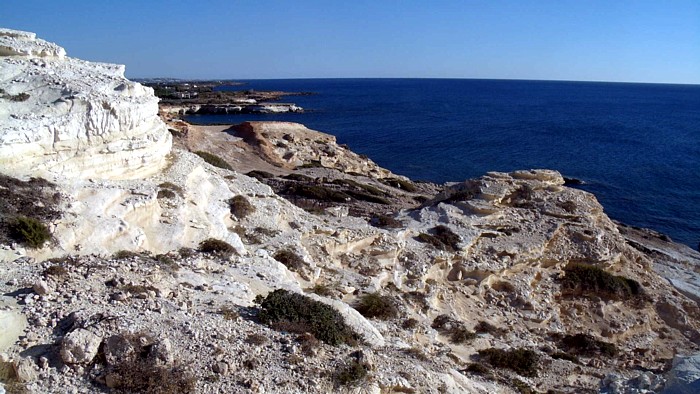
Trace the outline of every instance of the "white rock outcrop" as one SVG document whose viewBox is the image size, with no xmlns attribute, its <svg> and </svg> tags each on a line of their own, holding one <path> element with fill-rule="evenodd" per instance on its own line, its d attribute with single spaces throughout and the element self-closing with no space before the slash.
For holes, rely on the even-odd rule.
<svg viewBox="0 0 700 394">
<path fill-rule="evenodd" d="M 90 62 L 65 56 L 65 50 L 59 46 L 36 38 L 33 33 L 4 29 L 0 29 L 0 167 L 4 173 L 16 176 L 44 176 L 57 175 L 86 178 L 135 178 L 152 174 L 164 165 L 172 144 L 171 135 L 158 116 L 158 100 L 151 89 L 130 81 L 124 77 L 125 66 Z"/>
</svg>

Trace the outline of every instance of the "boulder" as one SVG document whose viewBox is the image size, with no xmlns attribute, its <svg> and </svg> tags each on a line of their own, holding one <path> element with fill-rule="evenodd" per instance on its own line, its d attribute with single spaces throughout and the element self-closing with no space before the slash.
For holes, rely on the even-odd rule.
<svg viewBox="0 0 700 394">
<path fill-rule="evenodd" d="M 85 329 L 78 329 L 67 334 L 62 341 L 60 353 L 63 361 L 68 364 L 83 364 L 91 362 L 97 354 L 102 339 L 93 333 Z"/>
<path fill-rule="evenodd" d="M 685 356 L 678 355 L 674 357 L 672 369 L 666 374 L 667 382 L 662 393 L 669 394 L 688 394 L 700 392 L 700 353 L 691 355 Z"/>
</svg>

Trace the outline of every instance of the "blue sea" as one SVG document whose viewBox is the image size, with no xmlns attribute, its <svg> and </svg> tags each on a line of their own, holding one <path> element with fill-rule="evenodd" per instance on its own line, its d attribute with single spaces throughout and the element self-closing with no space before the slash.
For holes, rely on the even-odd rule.
<svg viewBox="0 0 700 394">
<path fill-rule="evenodd" d="M 187 120 L 197 123 L 237 123 L 250 120 L 277 120 L 299 122 L 313 129 L 335 135 L 339 143 L 347 144 L 357 153 L 366 154 L 380 165 L 410 178 L 436 182 L 459 181 L 493 171 L 539 168 L 556 169 L 566 176 L 582 180 L 586 183 L 579 187 L 595 194 L 610 217 L 631 225 L 652 228 L 694 248 L 700 243 L 700 85 L 679 85 L 581 82 L 450 79 L 297 79 L 293 80 L 252 80 L 230 89 L 280 90 L 313 92 L 313 95 L 284 97 L 282 101 L 295 103 L 308 110 L 303 114 L 192 116 Z"/>
</svg>

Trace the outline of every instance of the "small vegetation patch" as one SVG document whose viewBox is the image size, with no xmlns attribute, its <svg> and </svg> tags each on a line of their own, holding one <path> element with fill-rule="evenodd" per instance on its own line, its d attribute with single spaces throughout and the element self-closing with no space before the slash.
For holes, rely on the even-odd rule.
<svg viewBox="0 0 700 394">
<path fill-rule="evenodd" d="M 390 216 L 386 215 L 381 215 L 381 214 L 373 217 L 370 222 L 373 226 L 381 228 L 403 228 L 404 226 L 402 222 Z"/>
<path fill-rule="evenodd" d="M 258 296 L 255 301 L 259 304 L 261 309 L 258 316 L 261 322 L 273 326 L 277 323 L 292 323 L 297 333 L 302 334 L 307 331 L 323 342 L 334 346 L 343 343 L 352 344 L 356 343 L 358 336 L 345 322 L 341 314 L 330 306 L 305 296 L 282 289 L 277 289 L 264 297 Z"/>
<path fill-rule="evenodd" d="M 485 321 L 481 321 L 475 326 L 474 330 L 478 333 L 487 333 L 492 335 L 495 337 L 499 337 L 505 334 L 506 330 L 502 328 L 497 327 L 494 325 Z"/>
<path fill-rule="evenodd" d="M 589 334 L 578 333 L 580 334 L 568 335 L 563 338 L 561 342 L 562 346 L 570 353 L 586 356 L 593 356 L 600 355 L 608 357 L 614 357 L 617 353 L 617 347 L 613 344 L 598 340 Z"/>
<path fill-rule="evenodd" d="M 125 250 L 121 250 L 116 252 L 115 252 L 112 257 L 113 259 L 120 260 L 128 259 L 138 257 L 140 256 L 140 254 L 136 252 Z"/>
<path fill-rule="evenodd" d="M 305 265 L 304 261 L 301 256 L 289 249 L 278 250 L 274 255 L 274 259 L 278 261 L 284 265 L 292 271 L 297 272 L 302 270 Z"/>
<path fill-rule="evenodd" d="M 309 288 L 309 292 L 322 296 L 326 297 L 330 297 L 334 296 L 334 292 L 332 288 L 327 285 L 323 284 L 318 284 L 317 282 L 310 290 Z"/>
<path fill-rule="evenodd" d="M 283 176 L 284 180 L 285 179 L 302 182 L 313 182 L 314 178 L 301 174 L 296 173 L 293 173 Z"/>
<path fill-rule="evenodd" d="M 29 99 L 30 95 L 26 92 L 22 92 L 17 94 L 11 94 L 7 93 L 2 89 L 0 89 L 0 98 L 6 99 L 10 101 L 17 102 L 23 102 Z"/>
<path fill-rule="evenodd" d="M 443 335 L 449 336 L 450 342 L 456 344 L 462 344 L 470 341 L 476 338 L 476 333 L 469 331 L 463 322 L 454 319 L 447 315 L 443 314 L 436 317 L 431 325 L 431 327 L 435 329 Z"/>
<path fill-rule="evenodd" d="M 644 299 L 644 293 L 642 287 L 637 281 L 624 277 L 611 274 L 598 267 L 589 264 L 579 263 L 571 263 L 564 268 L 565 275 L 561 280 L 562 293 L 566 295 L 587 297 L 594 296 L 610 300 L 619 300 Z"/>
<path fill-rule="evenodd" d="M 411 182 L 398 178 L 386 178 L 381 180 L 381 182 L 389 186 L 409 192 L 415 192 L 419 189 Z"/>
<path fill-rule="evenodd" d="M 343 192 L 324 186 L 319 185 L 297 184 L 292 184 L 285 190 L 284 194 L 311 199 L 327 202 L 346 202 L 351 200 L 351 196 Z"/>
<path fill-rule="evenodd" d="M 384 320 L 394 318 L 398 315 L 398 309 L 394 300 L 390 296 L 382 295 L 378 293 L 368 293 L 361 296 L 354 307 L 359 313 L 368 318 L 376 318 Z"/>
<path fill-rule="evenodd" d="M 538 355 L 532 350 L 521 348 L 506 350 L 494 348 L 484 349 L 479 351 L 479 356 L 485 361 L 494 367 L 501 368 L 508 368 L 523 376 L 530 377 L 537 376 L 539 359 Z"/>
<path fill-rule="evenodd" d="M 471 363 L 461 372 L 466 372 L 478 375 L 487 377 L 491 377 L 492 375 L 491 369 L 484 365 L 480 363 Z"/>
<path fill-rule="evenodd" d="M 438 225 L 430 230 L 431 234 L 422 233 L 418 235 L 418 240 L 431 245 L 440 250 L 455 251 L 459 249 L 460 237 L 452 231 L 449 227 L 442 225 Z"/>
<path fill-rule="evenodd" d="M 561 352 L 555 352 L 550 356 L 554 359 L 560 359 L 564 360 L 569 361 L 575 364 L 579 364 L 580 362 L 577 356 L 569 353 Z"/>
<path fill-rule="evenodd" d="M 32 244 L 40 246 L 51 237 L 46 229 L 48 223 L 61 217 L 61 213 L 57 208 L 62 198 L 55 185 L 41 178 L 34 178 L 24 181 L 0 174 L 0 243 L 19 242 L 33 248 Z"/>
<path fill-rule="evenodd" d="M 266 344 L 269 340 L 265 335 L 255 333 L 247 336 L 246 341 L 246 343 L 251 344 L 258 345 L 258 346 Z"/>
<path fill-rule="evenodd" d="M 229 170 L 233 170 L 233 168 L 223 159 L 215 155 L 208 152 L 202 151 L 195 151 L 194 153 L 201 157 L 204 161 L 213 166 L 224 169 Z"/>
<path fill-rule="evenodd" d="M 261 182 L 265 179 L 275 178 L 274 177 L 274 175 L 270 173 L 264 171 L 258 170 L 254 170 L 247 173 L 246 174 L 247 176 L 255 178 L 259 181 L 261 181 Z"/>
<path fill-rule="evenodd" d="M 39 248 L 43 246 L 45 242 L 51 238 L 51 234 L 46 226 L 40 221 L 34 218 L 22 216 L 20 216 L 10 223 L 9 228 L 10 237 L 19 242 L 31 248 Z"/>
<path fill-rule="evenodd" d="M 127 337 L 132 347 L 136 350 L 132 356 L 119 359 L 117 364 L 109 366 L 109 370 L 116 376 L 115 388 L 126 392 L 164 394 L 194 393 L 196 383 L 196 378 L 182 367 L 178 365 L 162 365 L 151 354 L 151 345 L 144 346 L 134 337 Z"/>
<path fill-rule="evenodd" d="M 235 248 L 227 242 L 212 238 L 201 241 L 197 249 L 201 252 L 205 253 L 214 254 L 224 258 L 228 258 L 236 252 Z"/>
<path fill-rule="evenodd" d="M 354 359 L 341 367 L 335 374 L 334 379 L 337 385 L 344 386 L 357 384 L 362 381 L 367 377 L 369 369 L 368 365 L 358 360 Z"/>
<path fill-rule="evenodd" d="M 55 278 L 59 278 L 67 276 L 69 272 L 66 268 L 60 265 L 51 265 L 44 270 L 43 273 L 44 276 L 50 276 Z"/>
<path fill-rule="evenodd" d="M 239 219 L 242 219 L 256 211 L 256 208 L 248 200 L 245 196 L 241 195 L 237 195 L 228 200 L 230 212 Z"/>
<path fill-rule="evenodd" d="M 240 313 L 237 310 L 227 306 L 224 306 L 219 310 L 219 314 L 221 314 L 225 320 L 231 321 L 235 321 L 240 317 Z"/>
<path fill-rule="evenodd" d="M 177 193 L 171 190 L 167 189 L 160 189 L 157 194 L 157 198 L 160 199 L 173 199 L 177 198 Z"/>
<path fill-rule="evenodd" d="M 179 186 L 171 182 L 164 182 L 160 184 L 159 183 L 159 188 L 163 189 L 167 189 L 175 192 L 181 196 L 184 194 L 183 189 Z"/>
</svg>

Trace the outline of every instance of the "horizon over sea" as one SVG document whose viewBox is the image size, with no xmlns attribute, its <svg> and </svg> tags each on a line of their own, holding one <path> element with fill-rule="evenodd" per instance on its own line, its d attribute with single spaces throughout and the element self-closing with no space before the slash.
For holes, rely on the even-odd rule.
<svg viewBox="0 0 700 394">
<path fill-rule="evenodd" d="M 225 87 L 230 90 L 272 90 L 315 93 L 307 96 L 286 96 L 280 101 L 296 103 L 305 109 L 305 113 L 250 115 L 196 115 L 185 118 L 190 122 L 202 124 L 269 120 L 299 122 L 311 129 L 335 135 L 338 141 L 395 173 L 414 179 L 441 183 L 477 177 L 489 171 L 511 171 L 520 169 L 545 168 L 557 170 L 565 176 L 582 180 L 586 184 L 575 187 L 594 193 L 609 216 L 626 224 L 654 229 L 696 250 L 700 241 L 700 210 L 693 204 L 700 201 L 700 85 L 597 82 L 508 80 L 370 78 L 366 79 L 321 79 L 243 80 L 245 85 Z"/>
</svg>

